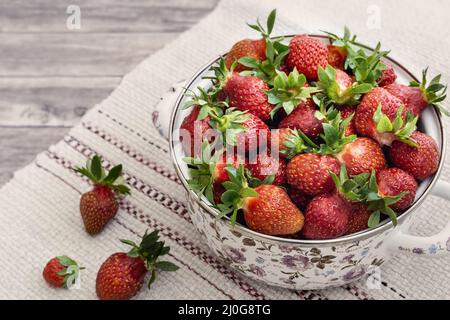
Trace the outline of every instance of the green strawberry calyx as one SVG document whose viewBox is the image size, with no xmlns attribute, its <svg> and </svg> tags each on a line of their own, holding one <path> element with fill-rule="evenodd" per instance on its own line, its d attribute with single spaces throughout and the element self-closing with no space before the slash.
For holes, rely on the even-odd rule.
<svg viewBox="0 0 450 320">
<path fill-rule="evenodd" d="M 183 109 L 187 109 L 197 105 L 200 109 L 200 110 L 196 120 L 199 121 L 204 119 L 208 116 L 215 116 L 220 117 L 223 113 L 224 109 L 228 108 L 228 103 L 225 101 L 221 101 L 217 100 L 217 95 L 212 91 L 207 92 L 204 88 L 198 87 L 197 89 L 199 93 L 198 94 L 191 90 L 187 95 L 190 99 L 184 104 Z"/>
<path fill-rule="evenodd" d="M 421 91 L 424 98 L 427 103 L 433 106 L 441 113 L 447 116 L 450 116 L 450 112 L 444 108 L 441 103 L 446 99 L 447 85 L 445 85 L 440 83 L 441 79 L 441 74 L 436 76 L 428 83 L 427 77 L 428 67 L 422 71 L 422 82 L 412 81 L 410 82 L 410 86 L 420 88 Z"/>
<path fill-rule="evenodd" d="M 363 202 L 365 199 L 365 194 L 366 186 L 369 180 L 370 174 L 364 173 L 357 175 L 351 178 L 348 176 L 345 164 L 341 164 L 339 176 L 333 172 L 329 170 L 329 174 L 330 174 L 336 186 L 337 192 L 344 198 L 351 202 Z"/>
<path fill-rule="evenodd" d="M 283 109 L 289 115 L 301 102 L 311 98 L 312 94 L 318 92 L 319 88 L 306 86 L 307 82 L 306 77 L 298 72 L 295 67 L 294 70 L 288 75 L 284 72 L 276 70 L 276 76 L 273 82 L 273 88 L 266 92 L 268 96 L 268 101 L 275 106 L 271 112 L 272 119 L 278 110 Z"/>
<path fill-rule="evenodd" d="M 376 111 L 373 116 L 373 119 L 376 125 L 377 132 L 382 133 L 390 133 L 394 135 L 396 139 L 413 147 L 417 147 L 417 143 L 411 138 L 411 134 L 416 130 L 417 126 L 418 116 L 414 117 L 414 116 L 411 112 L 407 112 L 405 118 L 403 115 L 404 106 L 402 105 L 397 109 L 396 116 L 392 123 L 389 117 L 382 112 L 382 106 L 383 105 L 379 104 Z"/>
<path fill-rule="evenodd" d="M 350 86 L 343 91 L 336 80 L 336 71 L 331 65 L 327 65 L 325 69 L 319 66 L 318 71 L 318 77 L 319 81 L 315 83 L 316 87 L 322 91 L 318 95 L 318 97 L 328 100 L 335 104 L 340 105 L 357 105 L 362 96 L 362 94 L 366 93 L 372 89 L 373 85 L 366 83 L 359 83 L 355 82 Z"/>
<path fill-rule="evenodd" d="M 122 175 L 122 165 L 120 164 L 111 168 L 108 173 L 103 167 L 102 164 L 102 158 L 97 155 L 93 155 L 92 159 L 88 159 L 85 167 L 76 167 L 75 171 L 89 178 L 95 185 L 102 186 L 106 186 L 110 188 L 118 194 L 125 195 L 129 195 L 130 191 L 129 187 L 125 184 Z"/>
<path fill-rule="evenodd" d="M 237 217 L 238 211 L 242 209 L 246 198 L 253 197 L 258 197 L 258 193 L 254 189 L 249 186 L 243 164 L 240 164 L 238 168 L 228 165 L 225 169 L 228 173 L 229 181 L 222 183 L 225 190 L 221 197 L 221 203 L 216 205 L 216 207 L 221 213 L 217 217 L 218 220 L 230 214 L 230 221 L 231 225 L 235 225 Z"/>
<path fill-rule="evenodd" d="M 177 271 L 180 267 L 169 261 L 162 261 L 158 260 L 161 256 L 167 255 L 170 251 L 170 247 L 165 245 L 165 241 L 159 241 L 159 234 L 158 229 L 150 233 L 146 231 L 139 245 L 132 241 L 121 239 L 121 242 L 132 247 L 132 249 L 128 252 L 128 256 L 135 258 L 139 258 L 143 260 L 147 269 L 151 274 L 148 284 L 149 289 L 151 285 L 155 280 L 157 271 L 167 271 L 172 272 Z"/>
<path fill-rule="evenodd" d="M 58 260 L 59 264 L 65 267 L 64 269 L 60 270 L 57 274 L 64 277 L 63 283 L 63 287 L 65 288 L 69 288 L 73 286 L 77 280 L 78 279 L 80 270 L 83 270 L 84 268 L 79 266 L 76 261 L 72 259 L 65 255 L 61 256 L 57 256 L 56 259 Z"/>
<path fill-rule="evenodd" d="M 319 146 L 315 143 L 299 129 L 289 129 L 290 133 L 285 137 L 284 145 L 284 149 L 279 152 L 289 159 L 291 159 L 296 155 L 302 153 L 307 153 L 312 152 L 319 149 Z"/>
<path fill-rule="evenodd" d="M 266 58 L 264 61 L 260 61 L 252 57 L 243 57 L 238 60 L 238 63 L 252 69 L 240 72 L 243 75 L 251 75 L 260 78 L 270 85 L 272 85 L 277 71 L 280 67 L 289 52 L 289 47 L 281 42 L 285 39 L 282 37 L 270 38 L 275 23 L 276 15 L 276 9 L 271 11 L 267 19 L 266 27 L 265 29 L 257 19 L 256 24 L 248 24 L 249 27 L 261 33 L 266 45 L 266 51 L 265 49 Z"/>
<path fill-rule="evenodd" d="M 223 114 L 219 115 L 214 114 L 210 114 L 211 120 L 209 123 L 211 127 L 221 132 L 225 144 L 233 145 L 237 145 L 237 138 L 238 134 L 242 133 L 247 131 L 247 128 L 243 125 L 246 121 L 250 119 L 250 114 L 246 111 L 241 111 L 234 108 L 227 108 Z"/>
</svg>

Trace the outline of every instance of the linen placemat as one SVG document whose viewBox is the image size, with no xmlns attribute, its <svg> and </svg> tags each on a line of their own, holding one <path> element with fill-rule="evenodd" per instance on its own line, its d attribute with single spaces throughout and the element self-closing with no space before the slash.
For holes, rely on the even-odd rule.
<svg viewBox="0 0 450 320">
<path fill-rule="evenodd" d="M 117 89 L 105 100 L 91 109 L 77 126 L 70 131 L 63 140 L 37 156 L 34 162 L 18 172 L 0 191 L 0 232 L 2 243 L 0 254 L 0 299 L 95 299 L 95 276 L 101 263 L 111 254 L 125 249 L 118 238 L 136 239 L 147 229 L 157 229 L 172 250 L 169 259 L 181 267 L 179 271 L 160 275 L 150 290 L 142 289 L 137 299 L 375 299 L 450 298 L 450 257 L 431 259 L 399 254 L 382 268 L 380 289 L 369 289 L 363 280 L 348 286 L 319 291 L 294 291 L 272 287 L 247 279 L 230 269 L 212 254 L 190 221 L 186 206 L 185 192 L 176 176 L 169 157 L 167 143 L 152 126 L 151 115 L 160 98 L 173 84 L 190 77 L 199 67 L 226 50 L 236 41 L 242 38 L 258 36 L 245 25 L 259 16 L 263 19 L 273 7 L 278 7 L 278 18 L 274 34 L 309 32 L 318 33 L 320 29 L 341 32 L 345 23 L 360 35 L 360 41 L 368 44 L 381 40 L 385 48 L 393 49 L 391 55 L 417 74 L 425 66 L 430 65 L 432 72 L 439 70 L 448 83 L 450 73 L 449 36 L 445 15 L 450 9 L 449 1 L 378 1 L 376 6 L 370 1 L 255 1 L 223 0 L 212 13 L 163 49 L 146 59 L 125 77 Z M 95 153 L 102 155 L 106 165 L 122 163 L 124 167 L 124 177 L 133 194 L 121 201 L 118 214 L 102 233 L 94 237 L 86 235 L 78 209 L 80 194 L 89 189 L 89 183 L 70 168 L 82 164 Z M 70 255 L 87 269 L 82 272 L 80 289 L 63 291 L 53 289 L 46 285 L 41 276 L 42 269 L 49 258 L 62 254 Z M 412 232 L 419 235 L 433 234 L 449 220 L 448 203 L 431 196 L 419 211 Z M 450 180 L 450 172 L 447 166 L 443 173 L 443 179 Z"/>
</svg>

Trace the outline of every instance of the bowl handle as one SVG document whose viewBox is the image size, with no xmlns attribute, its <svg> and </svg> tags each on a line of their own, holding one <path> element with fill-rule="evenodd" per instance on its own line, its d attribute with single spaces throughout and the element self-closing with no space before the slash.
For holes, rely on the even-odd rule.
<svg viewBox="0 0 450 320">
<path fill-rule="evenodd" d="M 162 97 L 160 102 L 157 104 L 152 113 L 152 121 L 155 127 L 163 138 L 167 140 L 169 139 L 169 129 L 171 117 L 173 111 L 175 107 L 176 102 L 184 87 L 187 81 L 181 81 L 171 87 L 170 91 L 169 91 Z"/>
<path fill-rule="evenodd" d="M 412 253 L 420 255 L 437 256 L 444 254 L 450 254 L 450 221 L 441 231 L 434 235 L 424 237 L 411 235 L 402 230 L 395 235 L 392 239 L 391 245 L 392 249 L 399 251 Z M 432 191 L 433 194 L 444 199 L 450 200 L 450 183 L 440 180 L 438 180 Z"/>
</svg>

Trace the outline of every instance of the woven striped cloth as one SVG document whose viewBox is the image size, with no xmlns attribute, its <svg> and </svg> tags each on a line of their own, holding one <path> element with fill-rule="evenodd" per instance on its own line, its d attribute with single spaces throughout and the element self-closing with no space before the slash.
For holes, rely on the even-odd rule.
<svg viewBox="0 0 450 320">
<path fill-rule="evenodd" d="M 275 4 L 270 1 L 255 1 L 223 0 L 211 14 L 162 50 L 146 59 L 125 77 L 117 89 L 105 100 L 91 109 L 82 120 L 63 140 L 37 156 L 34 162 L 16 173 L 13 179 L 2 188 L 0 194 L 0 236 L 3 244 L 0 253 L 0 299 L 95 299 L 95 275 L 102 262 L 111 254 L 126 249 L 117 239 L 122 238 L 135 240 L 148 229 L 159 229 L 162 237 L 172 249 L 168 258 L 182 268 L 178 272 L 161 274 L 150 291 L 142 289 L 136 299 L 384 299 L 450 298 L 450 257 L 431 259 L 399 254 L 382 268 L 382 286 L 378 289 L 369 289 L 364 282 L 357 282 L 348 286 L 320 291 L 292 291 L 268 286 L 249 280 L 230 269 L 212 254 L 192 225 L 186 206 L 185 192 L 172 167 L 166 142 L 151 125 L 151 114 L 161 97 L 175 83 L 188 78 L 207 61 L 225 51 L 238 39 L 257 36 L 244 23 L 254 21 L 256 16 L 264 17 Z M 375 7 L 371 1 L 339 1 L 326 0 L 321 2 L 277 1 L 278 16 L 275 34 L 284 34 L 325 30 L 340 32 L 345 24 L 358 31 L 362 42 L 373 43 L 380 38 L 386 48 L 391 48 L 393 57 L 418 74 L 423 66 L 430 65 L 432 71 L 440 70 L 448 82 L 450 73 L 449 36 L 445 16 L 450 10 L 450 2 L 433 0 L 422 3 L 418 1 L 378 1 Z M 70 169 L 74 166 L 82 164 L 95 153 L 103 155 L 106 167 L 122 162 L 126 181 L 133 194 L 121 201 L 118 214 L 102 233 L 93 238 L 85 233 L 78 209 L 80 194 L 90 189 L 88 181 Z M 70 255 L 86 268 L 82 273 L 80 288 L 66 291 L 57 290 L 47 286 L 41 277 L 42 268 L 50 257 L 62 254 Z M 431 234 L 440 229 L 449 218 L 447 203 L 431 196 L 419 211 L 412 232 L 419 235 Z M 449 167 L 445 167 L 443 179 L 450 180 Z"/>
</svg>

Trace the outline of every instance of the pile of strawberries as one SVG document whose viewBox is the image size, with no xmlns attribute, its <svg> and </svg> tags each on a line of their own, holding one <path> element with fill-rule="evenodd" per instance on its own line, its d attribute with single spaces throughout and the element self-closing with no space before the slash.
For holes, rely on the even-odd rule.
<svg viewBox="0 0 450 320">
<path fill-rule="evenodd" d="M 439 149 L 432 137 L 417 130 L 416 125 L 422 111 L 430 106 L 447 115 L 440 103 L 446 98 L 446 87 L 440 83 L 440 75 L 428 82 L 426 69 L 421 83 L 415 82 L 405 85 L 397 83 L 394 69 L 384 59 L 389 53 L 380 49 L 380 43 L 370 53 L 357 45 L 354 38 L 346 28 L 343 38 L 327 32 L 330 44 L 326 44 L 317 38 L 306 35 L 296 35 L 286 44 L 284 38 L 270 38 L 276 15 L 275 9 L 269 14 L 265 28 L 260 22 L 249 26 L 262 34 L 262 38 L 257 40 L 246 39 L 235 43 L 228 54 L 213 66 L 212 87 L 188 93 L 189 98 L 185 108 L 192 108 L 180 127 L 180 138 L 190 172 L 189 184 L 194 191 L 205 196 L 214 207 L 221 212 L 220 217 L 229 216 L 233 225 L 237 220 L 251 229 L 265 234 L 305 239 L 331 239 L 375 227 L 388 216 L 396 225 L 397 216 L 413 204 L 419 182 L 433 175 L 437 170 L 440 158 Z"/>
</svg>

